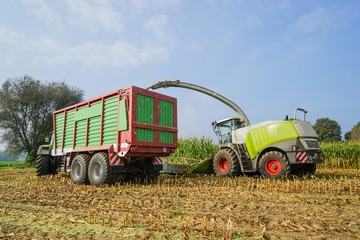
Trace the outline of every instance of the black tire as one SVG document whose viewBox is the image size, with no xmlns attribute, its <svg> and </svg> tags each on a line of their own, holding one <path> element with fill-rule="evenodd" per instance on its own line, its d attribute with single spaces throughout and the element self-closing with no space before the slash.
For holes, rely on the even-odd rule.
<svg viewBox="0 0 360 240">
<path fill-rule="evenodd" d="M 89 166 L 88 174 L 89 182 L 94 185 L 98 186 L 111 183 L 112 177 L 111 168 L 108 159 L 108 154 L 104 153 L 105 152 L 102 152 L 94 154 L 90 161 Z"/>
<path fill-rule="evenodd" d="M 282 152 L 276 151 L 270 151 L 262 155 L 262 156 L 259 161 L 258 168 L 259 172 L 263 177 L 270 178 L 280 178 L 286 176 L 290 173 L 291 169 L 291 167 L 289 162 L 286 156 Z"/>
<path fill-rule="evenodd" d="M 72 162 L 71 167 L 70 175 L 72 180 L 75 184 L 87 184 L 89 183 L 88 174 L 88 169 L 90 156 L 89 156 L 85 154 L 80 154 L 76 155 Z"/>
<path fill-rule="evenodd" d="M 314 175 L 317 169 L 317 167 L 315 163 L 309 163 L 311 164 L 307 164 L 306 170 L 306 174 Z"/>
<path fill-rule="evenodd" d="M 40 176 L 47 175 L 51 174 L 50 157 L 47 155 L 38 155 L 35 164 L 36 162 L 36 172 L 37 176 Z"/>
<path fill-rule="evenodd" d="M 140 182 L 146 183 L 150 183 L 155 181 L 160 174 L 160 169 L 156 169 L 153 163 L 153 158 L 148 158 L 143 164 L 144 170 L 144 174 L 141 176 L 140 177 L 144 179 Z"/>
<path fill-rule="evenodd" d="M 229 149 L 221 149 L 215 156 L 213 165 L 216 175 L 221 176 L 238 176 L 240 173 L 240 166 L 239 161 L 236 154 L 233 150 Z"/>
<path fill-rule="evenodd" d="M 60 170 L 60 166 L 61 167 L 59 159 L 55 157 L 54 159 L 54 157 L 50 159 L 50 172 L 52 175 L 56 175 Z"/>
<path fill-rule="evenodd" d="M 298 176 L 298 177 L 302 177 L 306 175 L 314 175 L 316 171 L 316 164 L 314 163 L 309 163 L 305 164 L 300 164 L 292 165 L 292 174 Z"/>
</svg>

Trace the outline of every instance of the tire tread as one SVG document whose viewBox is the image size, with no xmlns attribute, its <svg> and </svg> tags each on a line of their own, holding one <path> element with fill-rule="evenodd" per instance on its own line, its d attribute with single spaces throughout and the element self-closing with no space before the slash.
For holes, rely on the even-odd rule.
<svg viewBox="0 0 360 240">
<path fill-rule="evenodd" d="M 82 173 L 82 178 L 76 181 L 74 181 L 73 177 L 72 179 L 75 184 L 89 184 L 88 173 L 88 168 L 90 160 L 90 156 L 86 154 L 79 154 L 74 158 L 79 157 L 82 162 L 84 165 L 84 169 L 85 173 L 83 175 Z M 70 174 L 71 176 L 71 171 Z"/>
<path fill-rule="evenodd" d="M 99 181 L 95 181 L 93 180 L 91 175 L 91 171 L 88 171 L 88 178 L 90 183 L 96 186 L 105 185 L 105 184 L 109 184 L 111 183 L 113 179 L 112 175 L 111 168 L 110 164 L 108 160 L 108 154 L 104 152 L 98 152 L 92 156 L 91 161 L 90 159 L 89 170 L 90 170 L 94 157 L 99 156 L 102 162 L 103 160 L 104 164 L 104 177 Z"/>
<path fill-rule="evenodd" d="M 51 174 L 50 167 L 50 160 L 48 156 L 42 155 L 38 155 L 35 162 L 36 166 L 36 172 L 37 176 L 40 176 L 47 175 Z"/>
<path fill-rule="evenodd" d="M 236 154 L 232 149 L 228 148 L 224 149 L 222 149 L 215 155 L 213 167 L 214 168 L 214 172 L 218 174 L 216 175 L 227 176 L 239 176 L 240 174 L 240 164 L 238 158 Z M 220 158 L 221 155 L 225 155 L 228 156 L 230 163 L 230 170 L 225 174 L 219 174 L 216 158 Z"/>
<path fill-rule="evenodd" d="M 285 154 L 279 151 L 271 151 L 267 152 L 260 158 L 258 166 L 259 166 L 258 169 L 260 173 L 263 177 L 270 178 L 279 178 L 285 176 L 287 176 L 291 171 L 291 167 L 290 163 L 287 158 Z M 282 164 L 282 173 L 278 175 L 275 175 L 275 176 L 268 173 L 264 167 L 266 162 L 269 158 L 274 158 L 279 160 Z M 276 157 L 270 157 L 272 156 L 278 156 Z"/>
</svg>

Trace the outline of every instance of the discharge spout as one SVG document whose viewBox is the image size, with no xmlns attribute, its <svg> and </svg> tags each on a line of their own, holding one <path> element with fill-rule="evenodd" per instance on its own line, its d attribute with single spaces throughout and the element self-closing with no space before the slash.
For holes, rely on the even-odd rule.
<svg viewBox="0 0 360 240">
<path fill-rule="evenodd" d="M 212 97 L 218 100 L 226 105 L 236 112 L 240 119 L 244 122 L 244 126 L 248 126 L 251 124 L 250 123 L 247 117 L 240 107 L 230 100 L 222 95 L 204 87 L 200 86 L 190 83 L 182 82 L 179 80 L 168 80 L 164 81 L 161 81 L 147 88 L 147 89 L 151 89 L 154 90 L 160 88 L 175 87 L 184 88 L 200 92 L 207 95 Z"/>
</svg>

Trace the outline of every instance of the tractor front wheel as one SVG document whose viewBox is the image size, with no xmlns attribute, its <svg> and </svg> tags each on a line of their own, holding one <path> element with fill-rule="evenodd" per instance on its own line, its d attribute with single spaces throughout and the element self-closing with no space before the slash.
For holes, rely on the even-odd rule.
<svg viewBox="0 0 360 240">
<path fill-rule="evenodd" d="M 88 176 L 87 174 L 88 170 L 89 162 L 90 157 L 88 155 L 84 154 L 79 154 L 75 156 L 71 165 L 71 170 L 70 174 L 72 181 L 76 184 L 88 184 L 89 182 Z"/>
<path fill-rule="evenodd" d="M 108 155 L 105 153 L 102 152 L 94 154 L 90 161 L 89 165 L 88 176 L 90 183 L 96 186 L 100 186 L 101 185 L 110 183 L 111 177 L 112 179 L 111 168 L 108 159 Z"/>
<path fill-rule="evenodd" d="M 215 155 L 214 162 L 214 170 L 217 176 L 238 176 L 240 173 L 240 166 L 239 161 L 236 154 L 233 150 L 229 149 L 222 149 Z"/>
<path fill-rule="evenodd" d="M 37 176 L 40 176 L 47 175 L 51 174 L 51 166 L 50 157 L 47 155 L 38 155 L 36 159 L 36 172 Z"/>
<path fill-rule="evenodd" d="M 268 178 L 279 178 L 285 176 L 286 176 L 290 173 L 291 169 L 290 164 L 287 158 L 282 152 L 276 151 L 271 151 L 266 153 L 260 158 L 258 166 L 259 171 L 262 176 Z"/>
</svg>

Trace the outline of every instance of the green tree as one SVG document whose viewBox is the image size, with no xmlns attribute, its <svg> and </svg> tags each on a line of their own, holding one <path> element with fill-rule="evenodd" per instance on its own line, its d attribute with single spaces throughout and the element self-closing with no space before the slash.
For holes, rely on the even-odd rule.
<svg viewBox="0 0 360 240">
<path fill-rule="evenodd" d="M 341 141 L 341 126 L 334 120 L 332 120 L 328 118 L 318 118 L 315 123 L 314 128 L 318 135 L 320 139 L 320 141 Z"/>
<path fill-rule="evenodd" d="M 350 140 L 355 141 L 360 141 L 360 122 L 358 122 L 352 129 L 351 131 Z"/>
<path fill-rule="evenodd" d="M 77 88 L 71 87 L 63 82 L 59 82 L 43 83 L 27 75 L 19 78 L 7 79 L 2 85 L 0 92 L 0 127 L 4 132 L 1 137 L 1 141 L 6 144 L 6 150 L 12 154 L 18 154 L 24 151 L 28 153 L 27 161 L 32 164 L 36 156 L 36 152 L 40 144 L 42 144 L 45 137 L 51 135 L 52 129 L 52 111 L 83 101 L 83 91 Z"/>
<path fill-rule="evenodd" d="M 351 131 L 349 131 L 345 133 L 344 137 L 345 141 L 347 141 L 351 140 Z"/>
</svg>

